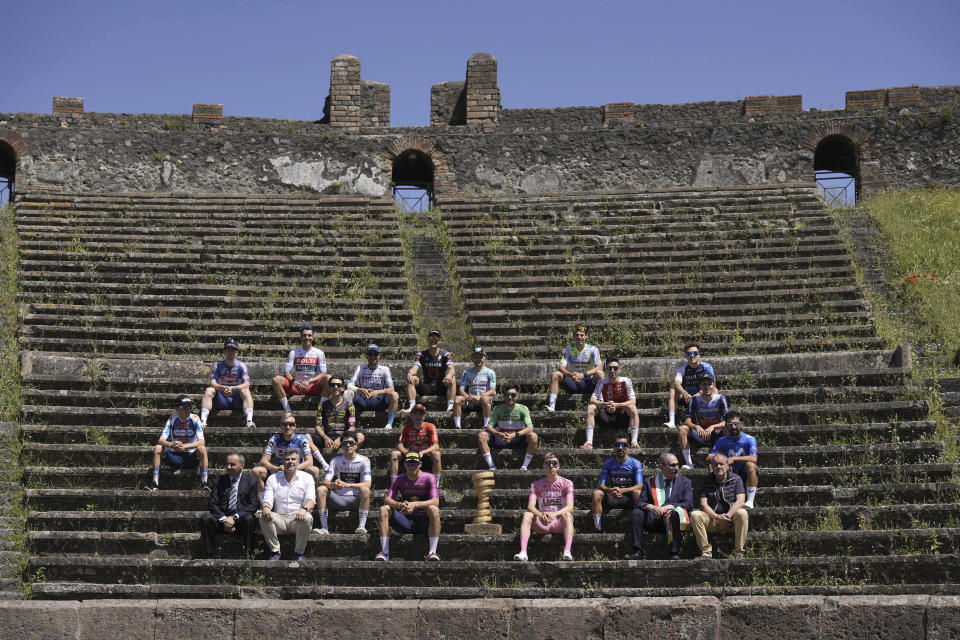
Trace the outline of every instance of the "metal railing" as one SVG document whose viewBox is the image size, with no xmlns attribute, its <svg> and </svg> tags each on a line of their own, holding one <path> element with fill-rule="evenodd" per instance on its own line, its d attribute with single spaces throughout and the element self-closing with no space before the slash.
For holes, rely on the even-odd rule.
<svg viewBox="0 0 960 640">
<path fill-rule="evenodd" d="M 402 210 L 409 212 L 420 212 L 428 210 L 435 202 L 432 184 L 428 183 L 418 184 L 394 185 L 392 189 L 395 201 Z"/>
<path fill-rule="evenodd" d="M 816 182 L 828 206 L 835 207 L 850 207 L 855 206 L 857 198 L 856 191 L 856 178 L 847 174 L 841 174 L 825 171 L 816 173 Z"/>
</svg>

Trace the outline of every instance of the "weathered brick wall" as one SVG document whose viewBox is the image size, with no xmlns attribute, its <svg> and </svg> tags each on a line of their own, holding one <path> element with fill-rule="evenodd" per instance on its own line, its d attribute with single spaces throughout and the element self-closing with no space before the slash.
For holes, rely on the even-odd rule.
<svg viewBox="0 0 960 640">
<path fill-rule="evenodd" d="M 234 117 L 196 118 L 194 114 L 136 115 L 90 113 L 0 114 L 0 140 L 11 141 L 18 155 L 17 188 L 51 187 L 74 191 L 282 192 L 287 190 L 344 191 L 373 195 L 388 194 L 391 172 L 388 149 L 412 137 L 424 140 L 444 158 L 442 192 L 529 192 L 793 182 L 812 179 L 813 152 L 819 139 L 836 134 L 847 136 L 859 147 L 862 184 L 867 190 L 960 183 L 960 87 L 925 87 L 852 93 L 848 109 L 832 111 L 782 111 L 746 113 L 746 101 L 705 102 L 682 105 L 639 105 L 630 103 L 561 109 L 507 109 L 498 112 L 498 125 L 454 126 L 456 101 L 467 94 L 465 83 L 444 83 L 435 87 L 432 118 L 445 126 L 393 128 L 364 124 L 388 121 L 389 86 L 359 80 L 357 109 L 337 116 L 331 99 L 331 123 Z M 357 81 L 356 65 L 348 57 L 332 76 Z"/>
<path fill-rule="evenodd" d="M 431 88 L 431 103 L 430 126 L 466 125 L 466 109 L 465 82 L 460 81 L 435 83 Z"/>
<path fill-rule="evenodd" d="M 468 60 L 465 89 L 466 121 L 467 126 L 479 127 L 485 130 L 491 130 L 497 127 L 499 113 L 501 108 L 500 91 L 497 82 L 497 61 L 492 55 L 484 53 L 476 53 Z"/>
</svg>

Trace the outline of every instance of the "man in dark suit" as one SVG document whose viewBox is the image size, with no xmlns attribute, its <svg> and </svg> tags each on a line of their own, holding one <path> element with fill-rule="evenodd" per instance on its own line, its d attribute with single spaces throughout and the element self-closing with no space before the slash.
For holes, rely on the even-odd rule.
<svg viewBox="0 0 960 640">
<path fill-rule="evenodd" d="M 252 554 L 254 546 L 254 535 L 257 529 L 257 521 L 254 514 L 259 507 L 257 480 L 248 474 L 243 474 L 244 458 L 240 453 L 232 453 L 227 456 L 226 473 L 219 477 L 209 497 L 209 513 L 201 517 L 201 540 L 204 552 L 212 556 L 216 551 L 216 534 L 237 534 L 242 535 L 247 555 Z"/>
<path fill-rule="evenodd" d="M 627 559 L 644 559 L 642 540 L 644 531 L 667 533 L 671 559 L 678 559 L 682 538 L 681 523 L 689 523 L 689 513 L 693 508 L 693 496 L 691 480 L 679 474 L 679 465 L 677 457 L 671 453 L 660 454 L 658 473 L 645 479 L 633 515 L 632 541 L 634 550 Z"/>
</svg>

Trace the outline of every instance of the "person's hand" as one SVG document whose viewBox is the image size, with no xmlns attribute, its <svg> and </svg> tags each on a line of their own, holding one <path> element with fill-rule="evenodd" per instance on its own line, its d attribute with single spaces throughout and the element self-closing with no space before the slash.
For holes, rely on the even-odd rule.
<svg viewBox="0 0 960 640">
<path fill-rule="evenodd" d="M 623 493 L 621 488 L 619 487 L 615 487 L 611 489 L 611 495 L 616 498 L 621 498 Z"/>
<path fill-rule="evenodd" d="M 340 447 L 341 443 L 341 439 L 342 438 L 338 437 L 330 443 L 330 448 L 334 449 L 338 449 Z"/>
<path fill-rule="evenodd" d="M 227 517 L 223 522 L 223 528 L 226 533 L 233 533 L 235 526 L 235 520 L 231 517 Z"/>
<path fill-rule="evenodd" d="M 415 376 L 407 372 L 406 379 L 409 384 L 417 384 L 417 382 Z"/>
<path fill-rule="evenodd" d="M 346 487 L 345 486 L 343 481 L 339 478 L 337 478 L 333 483 L 334 488 L 337 490 L 341 490 Z"/>
<path fill-rule="evenodd" d="M 295 520 L 301 521 L 305 520 L 305 519 L 307 515 L 307 512 L 302 506 L 297 512 L 295 516 Z"/>
<path fill-rule="evenodd" d="M 325 449 L 326 448 L 332 449 L 335 448 L 333 442 L 330 438 L 325 435 L 323 437 L 325 445 Z"/>
<path fill-rule="evenodd" d="M 603 406 L 607 413 L 614 413 L 616 410 L 616 403 L 612 401 L 606 401 Z"/>
<path fill-rule="evenodd" d="M 405 515 L 411 515 L 414 509 L 412 507 L 409 502 L 405 500 L 400 505 L 400 511 Z"/>
<path fill-rule="evenodd" d="M 233 387 L 225 387 L 222 393 L 226 396 L 228 397 L 232 395 L 233 391 Z"/>
<path fill-rule="evenodd" d="M 694 426 L 695 429 L 701 439 L 706 439 L 708 434 L 707 435 L 707 431 L 703 428 L 699 426 Z"/>
<path fill-rule="evenodd" d="M 509 432 L 504 432 L 501 437 L 506 442 L 511 442 L 516 436 L 516 432 L 511 431 Z"/>
<path fill-rule="evenodd" d="M 363 388 L 359 388 L 357 391 L 360 395 L 362 397 L 368 400 L 371 396 L 371 390 Z"/>
<path fill-rule="evenodd" d="M 549 517 L 547 512 L 540 512 L 537 514 L 537 518 L 544 524 L 548 524 L 550 521 Z"/>
<path fill-rule="evenodd" d="M 274 518 L 271 510 L 264 508 L 262 511 L 262 516 L 268 523 L 273 522 Z"/>
<path fill-rule="evenodd" d="M 547 512 L 543 514 L 545 515 L 544 524 L 548 525 L 554 521 L 557 517 L 557 512 Z"/>
<path fill-rule="evenodd" d="M 172 448 L 178 451 L 183 451 L 184 449 L 184 443 L 180 441 L 175 441 Z"/>
<path fill-rule="evenodd" d="M 584 374 L 579 372 L 573 372 L 571 376 L 571 378 L 575 381 L 579 382 L 583 380 L 584 378 Z"/>
</svg>

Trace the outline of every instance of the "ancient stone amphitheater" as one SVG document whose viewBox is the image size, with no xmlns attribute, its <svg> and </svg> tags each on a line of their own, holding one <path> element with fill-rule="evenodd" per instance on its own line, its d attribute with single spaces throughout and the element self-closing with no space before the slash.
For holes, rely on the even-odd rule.
<svg viewBox="0 0 960 640">
<path fill-rule="evenodd" d="M 160 189 L 115 190 L 92 152 L 78 177 L 46 170 L 65 142 L 53 126 L 118 141 L 131 134 L 171 148 L 212 145 L 220 131 L 251 133 L 251 124 L 199 117 L 164 133 L 136 127 L 133 134 L 81 113 L 24 117 L 41 125 L 0 128 L 6 142 L 29 150 L 17 154 L 15 230 L 19 245 L 19 343 L 23 386 L 19 433 L 4 463 L 22 467 L 21 477 L 7 483 L 7 538 L 25 526 L 25 545 L 8 544 L 7 589 L 31 598 L 1 606 L 2 628 L 30 637 L 89 637 L 108 628 L 122 637 L 165 637 L 183 632 L 241 638 L 277 633 L 277 621 L 308 613 L 282 632 L 298 638 L 335 632 L 345 637 L 622 637 L 643 630 L 694 637 L 841 636 L 949 637 L 960 630 L 957 594 L 960 502 L 954 464 L 931 416 L 930 393 L 916 380 L 910 344 L 890 345 L 878 335 L 872 311 L 854 274 L 854 255 L 809 174 L 762 182 L 585 189 L 484 190 L 466 185 L 450 135 L 484 141 L 503 123 L 471 120 L 470 72 L 491 61 L 474 56 L 468 69 L 465 130 L 440 122 L 436 139 L 423 132 L 413 150 L 430 156 L 438 207 L 426 213 L 399 213 L 390 197 L 304 193 L 277 178 L 258 193 L 203 189 L 200 170 L 156 166 Z M 485 466 L 476 449 L 477 417 L 455 430 L 442 398 L 425 399 L 444 451 L 440 563 L 424 562 L 425 538 L 394 537 L 391 563 L 373 562 L 379 543 L 372 518 L 368 537 L 355 534 L 353 515 L 336 514 L 329 536 L 312 536 L 301 565 L 244 559 L 237 541 L 226 539 L 219 559 L 200 556 L 198 525 L 207 503 L 192 474 L 164 475 L 160 492 L 142 491 L 154 444 L 177 393 L 199 397 L 225 337 L 237 339 L 253 380 L 257 428 L 246 428 L 242 415 L 214 414 L 205 432 L 214 476 L 235 448 L 255 461 L 281 415 L 270 384 L 304 320 L 312 322 L 332 370 L 349 376 L 369 342 L 381 344 L 395 380 L 401 380 L 427 329 L 441 326 L 458 356 L 481 344 L 501 381 L 518 384 L 541 438 L 541 450 L 555 450 L 576 487 L 574 562 L 558 562 L 561 540 L 536 541 L 529 563 L 516 563 L 517 531 L 533 473 L 521 471 L 515 452 L 499 452 L 492 514 L 502 535 L 465 534 L 475 510 L 471 475 Z M 584 323 L 603 354 L 619 356 L 638 393 L 641 462 L 653 469 L 658 453 L 676 448 L 675 432 L 663 427 L 666 389 L 686 339 L 699 340 L 725 394 L 760 443 L 761 486 L 751 518 L 747 558 L 725 558 L 732 541 L 720 538 L 718 560 L 699 561 L 690 535 L 677 562 L 665 559 L 663 539 L 652 538 L 646 561 L 623 560 L 630 513 L 605 515 L 603 533 L 594 533 L 587 506 L 614 433 L 598 429 L 594 451 L 582 451 L 583 400 L 562 394 L 556 412 L 545 412 L 546 384 L 574 323 Z M 398 434 L 368 413 L 361 419 L 377 505 L 388 486 L 387 461 Z M 326 122 L 310 123 L 279 146 L 307 148 L 313 126 L 365 150 L 364 121 L 337 125 L 334 99 Z M 874 112 L 826 124 L 803 113 L 783 121 L 809 130 L 852 131 Z M 394 140 L 379 162 L 401 163 L 411 132 L 379 127 L 375 135 Z M 301 431 L 312 428 L 316 402 L 294 400 Z M 609 124 L 569 135 L 613 140 L 619 129 Z M 701 462 L 688 474 L 696 486 L 707 474 Z M 888 162 L 881 173 L 896 187 L 896 166 Z M 774 123 L 784 103 L 768 99 Z"/>
</svg>

